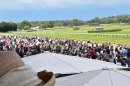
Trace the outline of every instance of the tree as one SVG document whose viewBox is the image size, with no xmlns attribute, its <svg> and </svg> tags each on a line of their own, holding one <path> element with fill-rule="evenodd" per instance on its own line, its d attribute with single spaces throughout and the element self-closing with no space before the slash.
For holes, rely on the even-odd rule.
<svg viewBox="0 0 130 86">
<path fill-rule="evenodd" d="M 81 20 L 76 19 L 72 19 L 74 20 L 71 20 L 71 22 L 73 26 L 77 26 L 81 25 Z"/>
<path fill-rule="evenodd" d="M 45 23 L 44 21 L 45 28 L 53 28 L 54 26 L 53 22 L 51 21 L 46 21 Z"/>
<path fill-rule="evenodd" d="M 9 25 L 8 28 L 9 26 L 9 30 L 14 31 L 18 30 L 17 29 L 17 25 L 15 23 L 11 22 L 7 24 Z"/>
<path fill-rule="evenodd" d="M 21 24 L 17 24 L 18 29 L 21 30 L 24 28 L 23 24 L 19 23 Z"/>
<path fill-rule="evenodd" d="M 57 24 L 58 27 L 61 27 L 62 25 L 61 21 L 60 23 L 59 21 Z"/>
<path fill-rule="evenodd" d="M 0 32 L 2 32 L 2 26 L 0 22 Z"/>
<path fill-rule="evenodd" d="M 27 26 L 24 26 L 25 31 L 26 30 L 30 29 L 29 28 L 28 24 Z"/>
<path fill-rule="evenodd" d="M 31 23 L 28 21 L 24 20 L 24 21 L 20 23 L 24 26 L 22 27 L 26 26 L 29 26 L 29 29 L 31 27 Z"/>
<path fill-rule="evenodd" d="M 0 31 L 3 32 L 12 31 L 16 31 L 17 29 L 17 25 L 15 23 L 11 22 L 4 22 L 4 21 L 0 23 Z"/>
<path fill-rule="evenodd" d="M 49 21 L 49 28 L 53 28 L 54 26 L 53 22 L 51 21 Z"/>
<path fill-rule="evenodd" d="M 2 26 L 1 31 L 4 32 L 8 31 L 8 26 L 6 22 L 4 21 L 2 22 L 1 23 L 1 28 Z"/>
<path fill-rule="evenodd" d="M 40 24 L 40 28 L 42 29 L 46 27 L 45 26 L 44 24 Z"/>
<path fill-rule="evenodd" d="M 44 22 L 45 28 L 49 28 L 49 22 Z"/>
<path fill-rule="evenodd" d="M 95 17 L 94 20 L 95 23 L 99 23 L 100 21 L 99 17 Z"/>
</svg>

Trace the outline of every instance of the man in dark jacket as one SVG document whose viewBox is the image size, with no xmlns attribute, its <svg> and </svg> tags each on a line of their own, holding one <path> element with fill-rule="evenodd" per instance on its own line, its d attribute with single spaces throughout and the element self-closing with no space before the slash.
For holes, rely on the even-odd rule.
<svg viewBox="0 0 130 86">
<path fill-rule="evenodd" d="M 127 57 L 128 61 L 128 65 L 130 68 L 130 49 L 128 49 Z"/>
</svg>

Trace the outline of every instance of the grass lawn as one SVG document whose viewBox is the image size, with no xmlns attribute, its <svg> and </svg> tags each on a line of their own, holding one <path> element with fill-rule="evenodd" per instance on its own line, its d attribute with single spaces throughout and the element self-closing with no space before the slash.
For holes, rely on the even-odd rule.
<svg viewBox="0 0 130 86">
<path fill-rule="evenodd" d="M 89 40 L 95 42 L 101 42 L 99 43 L 107 42 L 111 43 L 124 44 L 130 45 L 130 38 L 127 36 L 126 35 L 129 33 L 130 33 L 130 25 L 118 25 L 120 26 L 114 25 L 116 26 L 106 26 L 102 27 L 106 30 L 115 29 L 122 29 L 122 31 L 116 32 L 110 32 L 96 33 L 100 35 L 97 36 L 96 34 L 94 35 L 88 35 L 87 31 L 92 30 L 90 29 L 96 30 L 97 27 L 98 27 L 100 26 L 95 26 L 91 27 L 92 26 L 82 26 L 81 25 L 80 30 L 74 31 L 73 28 L 55 29 L 47 30 L 42 30 L 30 32 L 24 31 L 11 32 L 5 33 L 3 34 L 22 35 L 26 35 L 31 36 L 36 35 L 45 36 L 52 37 L 63 38 L 72 39 L 85 40 Z M 111 36 L 108 35 L 108 36 L 102 34 L 123 34 L 126 36 L 117 36 L 116 35 L 111 37 Z"/>
</svg>

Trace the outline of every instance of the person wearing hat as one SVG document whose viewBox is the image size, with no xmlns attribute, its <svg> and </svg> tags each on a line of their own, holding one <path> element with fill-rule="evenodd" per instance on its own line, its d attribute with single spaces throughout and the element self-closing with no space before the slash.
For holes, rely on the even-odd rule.
<svg viewBox="0 0 130 86">
<path fill-rule="evenodd" d="M 55 77 L 53 73 L 51 72 L 44 71 L 38 72 L 38 73 L 33 70 L 30 66 L 24 64 L 24 63 L 17 53 L 13 51 L 0 51 L 0 86 L 54 86 L 55 82 Z"/>
</svg>

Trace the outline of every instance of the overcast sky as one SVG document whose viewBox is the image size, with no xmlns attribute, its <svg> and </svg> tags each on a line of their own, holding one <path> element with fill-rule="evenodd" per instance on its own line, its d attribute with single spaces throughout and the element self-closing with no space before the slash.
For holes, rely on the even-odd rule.
<svg viewBox="0 0 130 86">
<path fill-rule="evenodd" d="M 110 16 L 120 15 L 125 14 L 130 14 L 130 10 L 129 12 L 130 6 L 130 0 L 0 0 L 0 21 L 15 22 L 20 22 L 24 20 L 32 21 L 36 21 L 53 20 L 69 20 L 74 19 L 89 20 L 95 17 L 101 17 L 99 18 Z"/>
</svg>

